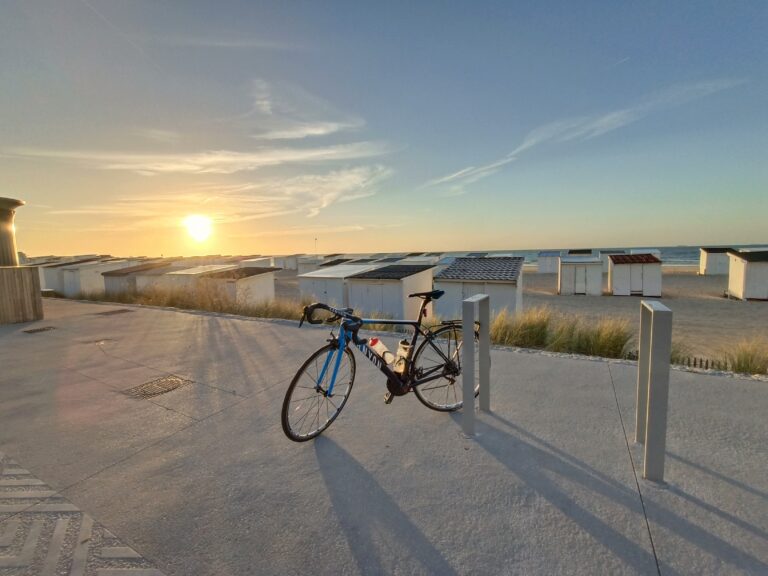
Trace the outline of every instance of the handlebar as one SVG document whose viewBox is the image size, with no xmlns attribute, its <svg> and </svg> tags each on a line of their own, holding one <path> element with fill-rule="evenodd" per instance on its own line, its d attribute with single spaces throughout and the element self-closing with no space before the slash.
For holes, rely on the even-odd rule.
<svg viewBox="0 0 768 576">
<path fill-rule="evenodd" d="M 352 333 L 352 339 L 355 344 L 365 343 L 365 340 L 358 339 L 357 333 L 362 324 L 362 319 L 352 314 L 352 308 L 338 309 L 322 303 L 314 303 L 304 307 L 301 319 L 299 325 L 300 328 L 305 320 L 310 324 L 332 324 L 343 319 L 345 328 Z M 315 318 L 314 313 L 318 310 L 325 310 L 330 312 L 334 315 L 325 319 Z"/>
</svg>

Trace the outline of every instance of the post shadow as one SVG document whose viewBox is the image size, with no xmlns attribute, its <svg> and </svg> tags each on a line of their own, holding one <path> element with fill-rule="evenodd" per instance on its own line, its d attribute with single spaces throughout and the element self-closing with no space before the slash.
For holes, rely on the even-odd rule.
<svg viewBox="0 0 768 576">
<path fill-rule="evenodd" d="M 540 448 L 496 427 L 485 424 L 477 443 L 494 457 L 569 516 L 591 534 L 615 553 L 614 545 L 621 544 L 625 538 L 588 511 L 575 507 L 577 514 L 571 514 L 574 508 L 558 506 L 558 502 L 565 504 L 573 501 L 542 473 L 540 469 L 546 469 L 605 497 L 631 510 L 637 507 L 639 502 L 637 493 L 588 465 L 496 414 L 492 414 L 493 418 L 522 436 L 530 439 L 546 449 Z M 767 564 L 655 502 L 646 498 L 644 502 L 648 519 L 670 530 L 682 538 L 712 555 L 725 564 L 759 574 L 768 574 Z M 518 455 L 514 452 L 522 452 L 521 456 L 533 454 L 536 458 L 535 464 L 527 467 L 520 464 Z M 664 574 L 676 574 L 675 570 L 658 559 Z M 629 555 L 625 553 L 619 556 L 632 562 L 635 554 Z M 631 547 L 638 548 L 635 544 L 627 540 Z"/>
<path fill-rule="evenodd" d="M 457 572 L 421 531 L 402 511 L 395 502 L 360 463 L 332 439 L 321 436 L 313 442 L 320 470 L 332 502 L 333 508 L 351 550 L 360 573 L 364 575 L 402 573 L 414 573 L 413 562 L 426 573 L 444 576 L 456 576 Z M 403 566 L 403 559 L 410 561 Z"/>
</svg>

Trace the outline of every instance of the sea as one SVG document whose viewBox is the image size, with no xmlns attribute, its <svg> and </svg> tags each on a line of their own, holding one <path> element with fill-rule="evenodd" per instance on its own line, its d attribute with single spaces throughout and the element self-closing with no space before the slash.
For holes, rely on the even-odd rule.
<svg viewBox="0 0 768 576">
<path fill-rule="evenodd" d="M 646 246 L 644 247 L 608 247 L 591 249 L 594 255 L 599 255 L 600 251 L 622 250 L 628 252 L 633 251 L 638 252 L 644 250 L 658 250 L 663 264 L 671 266 L 697 266 L 699 262 L 699 246 Z M 501 255 L 524 257 L 527 263 L 537 263 L 539 252 L 558 252 L 567 253 L 568 248 L 554 249 L 528 250 L 499 250 L 487 251 L 488 256 Z M 730 245 L 721 247 L 750 250 L 760 249 L 764 250 L 768 249 L 765 245 Z"/>
</svg>

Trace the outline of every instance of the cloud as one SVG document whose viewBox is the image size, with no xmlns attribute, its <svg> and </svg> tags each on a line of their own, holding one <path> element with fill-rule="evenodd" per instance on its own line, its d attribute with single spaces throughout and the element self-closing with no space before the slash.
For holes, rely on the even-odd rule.
<svg viewBox="0 0 768 576">
<path fill-rule="evenodd" d="M 138 194 L 119 198 L 113 202 L 47 211 L 51 216 L 98 216 L 99 223 L 88 231 L 134 231 L 178 227 L 181 217 L 190 213 L 202 213 L 210 216 L 218 223 L 239 223 L 293 214 L 313 217 L 337 203 L 352 201 L 375 194 L 380 183 L 392 174 L 387 167 L 373 165 L 334 170 L 328 172 L 287 177 L 260 178 L 257 182 L 221 185 L 207 184 L 181 192 L 160 194 Z"/>
<path fill-rule="evenodd" d="M 516 160 L 520 154 L 535 147 L 549 143 L 559 143 L 590 140 L 620 129 L 636 122 L 652 114 L 685 104 L 744 83 L 744 79 L 717 79 L 695 83 L 677 85 L 649 94 L 643 99 L 628 107 L 596 115 L 569 118 L 542 125 L 530 131 L 519 145 L 506 155 L 492 162 L 478 167 L 470 166 L 447 175 L 430 180 L 423 186 L 427 187 L 451 184 L 455 196 L 461 187 L 469 185 L 497 172 L 506 165 Z"/>
<path fill-rule="evenodd" d="M 30 158 L 42 158 L 76 162 L 104 170 L 129 171 L 144 175 L 167 174 L 230 174 L 289 164 L 307 164 L 361 159 L 382 155 L 388 151 L 385 145 L 373 142 L 356 142 L 342 145 L 300 148 L 265 147 L 249 152 L 223 150 L 183 153 L 165 153 L 104 152 L 83 150 L 57 150 L 30 148 L 12 148 L 3 150 L 3 155 Z"/>
<path fill-rule="evenodd" d="M 179 141 L 180 135 L 176 132 L 168 130 L 149 128 L 137 128 L 132 131 L 133 134 L 142 138 L 156 142 L 163 143 L 175 143 Z"/>
<path fill-rule="evenodd" d="M 251 93 L 253 101 L 253 107 L 252 112 L 257 111 L 267 115 L 271 115 L 273 110 L 270 87 L 268 83 L 262 79 L 255 79 L 252 84 L 252 89 Z"/>
<path fill-rule="evenodd" d="M 294 122 L 286 123 L 284 127 L 253 134 L 253 138 L 265 140 L 283 140 L 302 139 L 310 137 L 314 137 L 325 136 L 344 131 L 356 130 L 363 126 L 364 122 L 358 120 L 356 121 L 336 121 Z"/>
</svg>

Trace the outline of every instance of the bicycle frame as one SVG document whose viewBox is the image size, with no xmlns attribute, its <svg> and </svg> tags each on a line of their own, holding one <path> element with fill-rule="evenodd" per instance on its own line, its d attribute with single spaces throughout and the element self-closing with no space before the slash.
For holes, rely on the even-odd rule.
<svg viewBox="0 0 768 576">
<path fill-rule="evenodd" d="M 438 347 L 433 344 L 430 330 L 423 330 L 420 321 L 373 319 L 362 319 L 362 324 L 380 324 L 410 326 L 414 331 L 408 355 L 406 359 L 408 371 L 405 375 L 405 379 L 390 369 L 381 356 L 368 346 L 367 341 L 356 343 L 357 348 L 388 378 L 414 387 L 441 378 L 442 374 L 429 375 L 418 380 L 413 380 L 411 360 L 415 351 L 419 336 L 423 336 L 432 347 L 443 359 L 447 363 L 451 361 Z M 324 393 L 331 397 L 344 351 L 353 339 L 353 334 L 342 321 L 338 338 L 334 340 L 337 344 L 327 356 L 318 378 L 318 383 L 323 382 L 326 374 L 333 363 L 330 385 Z M 437 371 L 443 367 L 439 366 L 433 370 Z M 453 323 L 449 322 L 442 325 L 450 325 Z"/>
</svg>

